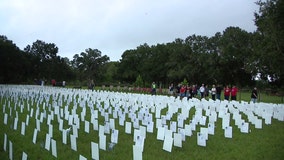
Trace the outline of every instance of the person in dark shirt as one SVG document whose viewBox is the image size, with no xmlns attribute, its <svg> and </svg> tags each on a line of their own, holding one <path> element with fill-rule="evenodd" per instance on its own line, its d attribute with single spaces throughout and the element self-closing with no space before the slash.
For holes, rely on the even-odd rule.
<svg viewBox="0 0 284 160">
<path fill-rule="evenodd" d="M 222 88 L 220 85 L 217 85 L 216 90 L 216 99 L 221 100 L 221 96 Z"/>
<path fill-rule="evenodd" d="M 252 89 L 251 97 L 251 101 L 254 103 L 258 102 L 257 101 L 258 96 L 257 89 L 255 86 L 253 90 Z"/>
<path fill-rule="evenodd" d="M 236 86 L 233 86 L 231 90 L 231 100 L 236 100 L 237 98 L 236 99 L 237 95 L 238 89 Z"/>
</svg>

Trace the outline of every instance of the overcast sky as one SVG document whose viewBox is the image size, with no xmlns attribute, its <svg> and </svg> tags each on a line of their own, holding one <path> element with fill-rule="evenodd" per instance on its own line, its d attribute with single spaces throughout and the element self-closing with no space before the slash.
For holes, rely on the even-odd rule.
<svg viewBox="0 0 284 160">
<path fill-rule="evenodd" d="M 23 49 L 37 40 L 41 40 L 47 43 L 54 43 L 59 49 L 58 56 L 72 58 L 75 54 L 79 54 L 88 48 L 97 49 L 101 51 L 103 55 L 109 56 L 111 61 L 116 61 L 120 59 L 123 52 L 129 49 L 134 49 L 140 45 L 146 43 L 150 46 L 174 41 L 177 37 L 184 39 L 193 34 L 211 37 L 217 32 L 223 32 L 227 27 L 232 26 L 239 27 L 251 33 L 257 29 L 254 23 L 254 12 L 259 9 L 254 0 L 0 0 L 0 35 L 4 35 L 11 40 L 21 49 Z"/>
</svg>

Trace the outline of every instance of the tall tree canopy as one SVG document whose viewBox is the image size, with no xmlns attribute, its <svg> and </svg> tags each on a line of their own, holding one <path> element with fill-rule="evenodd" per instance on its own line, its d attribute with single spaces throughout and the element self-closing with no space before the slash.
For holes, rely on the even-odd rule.
<svg viewBox="0 0 284 160">
<path fill-rule="evenodd" d="M 0 83 L 21 83 L 27 81 L 28 64 L 22 62 L 28 61 L 28 57 L 26 57 L 20 49 L 10 40 L 5 36 L 0 36 Z"/>
<path fill-rule="evenodd" d="M 140 46 L 135 49 L 124 52 L 119 65 L 119 71 L 121 76 L 125 81 L 130 83 L 135 81 L 136 77 L 139 75 L 149 84 L 154 81 L 164 84 L 168 84 L 172 82 L 178 83 L 185 79 L 192 84 L 200 83 L 213 84 L 213 83 L 228 84 L 246 85 L 250 84 L 254 73 L 249 70 L 246 66 L 250 62 L 246 58 L 252 54 L 251 34 L 237 27 L 229 27 L 222 33 L 216 33 L 215 36 L 211 37 L 196 35 L 189 36 L 184 40 L 179 38 L 172 42 L 164 44 L 159 44 L 151 46 L 151 47 L 146 44 Z"/>
<path fill-rule="evenodd" d="M 220 51 L 219 56 L 219 62 L 221 66 L 222 77 L 223 81 L 222 82 L 226 84 L 232 84 L 245 85 L 249 84 L 250 80 L 252 80 L 253 76 L 246 70 L 245 69 L 249 59 L 248 57 L 252 54 L 251 39 L 251 34 L 237 27 L 228 27 L 223 33 L 222 38 L 221 36 L 219 47 Z"/>
<path fill-rule="evenodd" d="M 257 3 L 259 6 L 259 11 L 255 13 L 255 23 L 257 27 L 257 30 L 255 38 L 255 50 L 256 58 L 255 62 L 257 69 L 260 74 L 262 79 L 268 79 L 273 82 L 279 85 L 284 85 L 284 64 L 283 66 L 284 60 L 284 0 L 269 0 L 267 1 L 258 1 Z"/>
<path fill-rule="evenodd" d="M 55 79 L 59 81 L 68 80 L 73 80 L 75 77 L 74 73 L 71 69 L 71 65 L 68 65 L 68 60 L 59 56 L 57 56 L 58 51 L 58 47 L 53 43 L 47 43 L 41 40 L 38 40 L 31 45 L 33 46 L 27 45 L 24 49 L 24 50 L 31 58 L 30 60 L 32 65 L 33 65 L 30 71 L 34 77 L 34 78 L 39 79 L 48 80 Z"/>
<path fill-rule="evenodd" d="M 105 71 L 103 70 L 104 68 L 103 66 L 109 61 L 109 57 L 105 55 L 103 56 L 101 55 L 101 51 L 97 50 L 99 49 L 94 49 L 88 48 L 90 49 L 86 49 L 85 52 L 81 52 L 79 56 L 79 54 L 75 54 L 73 58 L 72 63 L 73 67 L 77 70 L 77 73 L 80 73 L 79 79 L 81 80 L 92 79 L 96 81 L 100 81 L 103 79 Z"/>
<path fill-rule="evenodd" d="M 47 43 L 41 40 L 38 40 L 31 45 L 33 46 L 28 45 L 24 50 L 24 51 L 33 55 L 39 58 L 40 60 L 41 61 L 48 60 L 56 58 L 58 51 L 58 47 L 53 43 Z"/>
</svg>

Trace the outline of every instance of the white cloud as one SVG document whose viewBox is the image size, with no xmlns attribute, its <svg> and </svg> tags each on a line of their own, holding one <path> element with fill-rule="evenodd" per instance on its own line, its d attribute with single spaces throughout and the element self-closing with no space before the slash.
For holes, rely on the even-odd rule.
<svg viewBox="0 0 284 160">
<path fill-rule="evenodd" d="M 172 41 L 176 38 L 185 38 L 190 35 L 195 34 L 211 36 L 218 32 L 222 32 L 226 27 L 233 26 L 237 26 L 250 32 L 255 30 L 253 12 L 258 8 L 252 1 L 244 0 L 154 0 L 83 0 L 24 0 L 1 0 L 0 5 L 1 12 L 0 15 L 1 23 L 0 33 L 5 35 L 15 43 L 22 49 L 27 45 L 32 43 L 39 39 L 49 43 L 55 43 L 59 48 L 59 56 L 72 58 L 76 54 L 81 52 L 88 48 L 100 49 L 103 55 L 107 55 L 113 60 L 118 60 L 124 50 L 135 48 L 141 44 L 147 43 L 150 45 L 154 45 L 158 43 L 166 43 Z"/>
</svg>

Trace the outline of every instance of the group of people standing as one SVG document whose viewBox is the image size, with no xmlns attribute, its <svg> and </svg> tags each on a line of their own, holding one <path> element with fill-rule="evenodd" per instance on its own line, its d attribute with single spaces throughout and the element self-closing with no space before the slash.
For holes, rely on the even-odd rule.
<svg viewBox="0 0 284 160">
<path fill-rule="evenodd" d="M 199 88 L 197 85 L 191 85 L 193 86 L 180 84 L 174 88 L 174 85 L 172 83 L 169 87 L 169 93 L 170 95 L 179 96 L 181 99 L 186 97 L 188 99 L 195 97 L 205 98 L 209 96 L 211 93 L 211 99 L 215 101 L 216 99 L 221 100 L 221 93 L 223 89 L 224 91 L 224 99 L 229 101 L 230 100 L 237 100 L 237 98 L 238 88 L 234 85 L 230 88 L 227 84 L 227 86 L 223 88 L 221 85 L 217 85 L 217 86 L 214 85 L 213 84 L 211 89 L 206 85 L 202 84 Z M 257 94 L 257 90 L 255 86 L 251 94 L 251 99 L 254 104 L 257 100 L 258 95 Z"/>
<path fill-rule="evenodd" d="M 230 100 L 231 97 L 231 100 L 238 100 L 236 99 L 238 90 L 239 89 L 235 86 L 234 86 L 231 88 L 227 85 L 224 89 L 224 99 L 226 100 Z"/>
</svg>

